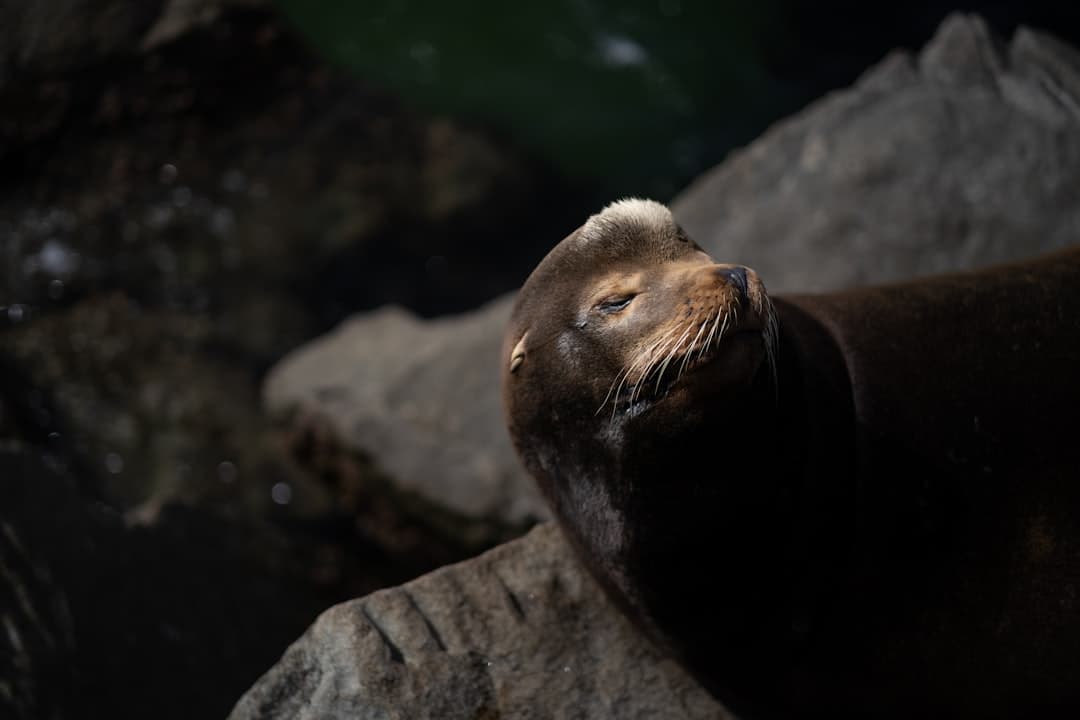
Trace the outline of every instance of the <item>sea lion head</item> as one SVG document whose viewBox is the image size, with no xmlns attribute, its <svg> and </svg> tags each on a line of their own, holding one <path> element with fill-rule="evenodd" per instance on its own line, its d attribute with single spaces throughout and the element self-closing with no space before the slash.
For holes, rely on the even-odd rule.
<svg viewBox="0 0 1080 720">
<path fill-rule="evenodd" d="M 711 385 L 720 393 L 751 381 L 762 364 L 772 363 L 772 309 L 764 285 L 752 269 L 716 262 L 677 225 L 669 209 L 657 202 L 633 199 L 612 203 L 557 245 L 529 277 L 518 296 L 504 343 L 503 384 L 511 423 L 572 407 L 592 407 L 592 414 L 609 425 L 653 411 L 701 373 L 712 373 Z M 589 426 L 605 424 L 588 419 Z"/>
<path fill-rule="evenodd" d="M 626 576 L 631 545 L 651 534 L 647 523 L 638 522 L 636 508 L 651 504 L 664 474 L 689 472 L 693 444 L 700 444 L 717 416 L 737 417 L 759 378 L 772 372 L 775 329 L 772 307 L 760 278 L 748 267 L 717 263 L 686 235 L 663 204 L 632 198 L 612 203 L 557 245 L 537 266 L 519 293 L 504 340 L 502 366 L 504 405 L 510 432 L 520 456 L 571 536 L 597 566 L 602 580 L 615 584 L 619 595 L 634 596 L 636 583 Z M 661 549 L 661 541 L 650 539 L 649 551 Z"/>
<path fill-rule="evenodd" d="M 533 271 L 518 296 L 504 342 L 503 383 L 507 414 L 511 426 L 531 434 L 530 425 L 553 423 L 597 430 L 608 438 L 628 420 L 677 409 L 680 416 L 715 395 L 733 394 L 750 383 L 763 366 L 771 367 L 775 327 L 771 305 L 763 284 L 752 268 L 716 262 L 685 234 L 664 205 L 649 200 L 629 199 L 612 203 L 557 245 Z"/>
</svg>

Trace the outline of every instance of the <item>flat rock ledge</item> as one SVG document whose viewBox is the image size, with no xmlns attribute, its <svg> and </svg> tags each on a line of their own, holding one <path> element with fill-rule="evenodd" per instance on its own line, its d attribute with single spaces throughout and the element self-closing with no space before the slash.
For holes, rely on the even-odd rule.
<svg viewBox="0 0 1080 720">
<path fill-rule="evenodd" d="M 732 717 L 683 671 L 634 629 L 580 566 L 558 527 L 546 522 L 522 537 L 470 560 L 438 570 L 399 587 L 381 591 L 330 608 L 239 701 L 230 716 L 231 720 L 333 718 L 365 719 L 586 718 L 728 718 Z"/>
</svg>

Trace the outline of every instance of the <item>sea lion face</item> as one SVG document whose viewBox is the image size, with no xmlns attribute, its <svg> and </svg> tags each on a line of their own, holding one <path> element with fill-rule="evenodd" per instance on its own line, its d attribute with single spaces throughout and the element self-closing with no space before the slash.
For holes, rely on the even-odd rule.
<svg viewBox="0 0 1080 720">
<path fill-rule="evenodd" d="M 589 353 L 594 360 L 593 367 L 610 381 L 596 412 L 617 416 L 621 410 L 637 415 L 680 397 L 683 404 L 691 385 L 710 396 L 747 383 L 754 377 L 756 369 L 767 356 L 765 333 L 770 317 L 764 287 L 752 269 L 717 263 L 690 243 L 685 243 L 686 253 L 641 267 L 617 268 L 587 280 L 577 304 L 578 319 L 563 335 L 560 342 L 573 353 Z"/>
<path fill-rule="evenodd" d="M 504 393 L 512 426 L 522 427 L 521 421 L 546 407 L 548 421 L 595 427 L 610 426 L 672 404 L 671 412 L 685 413 L 689 406 L 749 384 L 762 364 L 770 361 L 773 327 L 771 303 L 757 274 L 747 267 L 717 263 L 683 233 L 665 206 L 649 201 L 629 200 L 611 205 L 562 242 L 540 263 L 521 291 L 504 345 Z"/>
</svg>

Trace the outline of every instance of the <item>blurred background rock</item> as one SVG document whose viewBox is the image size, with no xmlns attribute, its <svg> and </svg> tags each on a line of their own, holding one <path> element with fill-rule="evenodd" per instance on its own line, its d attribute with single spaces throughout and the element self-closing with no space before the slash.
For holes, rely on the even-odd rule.
<svg viewBox="0 0 1080 720">
<path fill-rule="evenodd" d="M 534 4 L 382 2 L 347 4 L 210 0 L 50 0 L 0 5 L 0 625 L 0 717 L 219 717 L 325 606 L 396 583 L 520 533 L 544 513 L 542 507 L 505 490 L 505 453 L 486 465 L 468 453 L 493 431 L 469 417 L 410 414 L 410 422 L 437 429 L 416 446 L 437 449 L 445 426 L 459 445 L 419 469 L 420 483 L 398 483 L 411 446 L 393 423 L 309 410 L 298 395 L 341 406 L 342 369 L 315 361 L 300 385 L 281 371 L 259 396 L 265 375 L 285 354 L 355 313 L 395 303 L 426 319 L 472 309 L 516 287 L 546 250 L 606 201 L 625 192 L 669 200 L 690 180 L 809 101 L 850 83 L 894 47 L 920 47 L 952 6 L 939 1 L 910 4 L 638 2 L 571 1 Z M 364 340 L 368 355 L 345 356 L 400 372 L 365 398 L 374 406 L 402 388 L 462 404 L 477 393 L 466 383 L 445 393 L 473 355 L 499 340 L 442 326 L 456 356 L 414 333 L 415 317 L 390 313 L 370 320 L 387 341 Z M 1067 3 L 973 3 L 1004 38 L 1023 22 L 1077 43 L 1080 11 Z M 489 484 L 440 506 L 425 488 L 462 476 L 462 466 Z"/>
</svg>

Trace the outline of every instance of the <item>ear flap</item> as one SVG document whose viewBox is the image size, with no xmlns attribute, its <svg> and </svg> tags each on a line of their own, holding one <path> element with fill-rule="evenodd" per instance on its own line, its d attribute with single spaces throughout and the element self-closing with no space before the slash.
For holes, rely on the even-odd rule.
<svg viewBox="0 0 1080 720">
<path fill-rule="evenodd" d="M 510 361 L 509 369 L 510 373 L 515 373 L 524 362 L 526 351 L 526 340 L 529 332 L 526 332 L 514 347 L 510 355 Z"/>
</svg>

